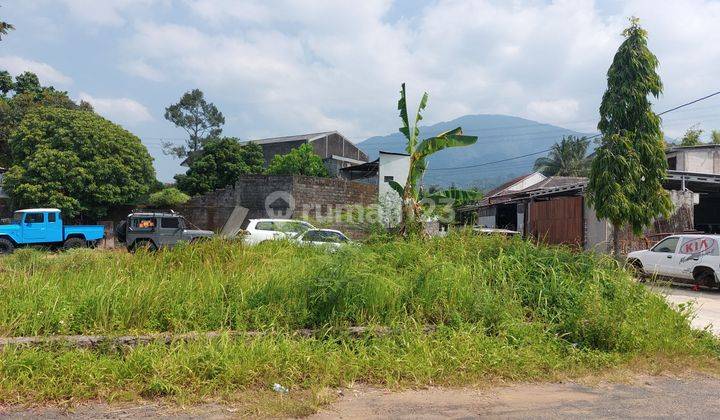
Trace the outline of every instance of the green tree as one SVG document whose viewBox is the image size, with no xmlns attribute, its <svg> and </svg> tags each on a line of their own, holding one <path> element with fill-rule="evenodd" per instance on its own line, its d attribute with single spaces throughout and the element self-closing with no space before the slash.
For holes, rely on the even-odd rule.
<svg viewBox="0 0 720 420">
<path fill-rule="evenodd" d="M 720 144 L 720 131 L 718 130 L 712 130 L 711 135 L 711 139 L 713 144 Z"/>
<path fill-rule="evenodd" d="M 539 158 L 534 162 L 534 169 L 541 172 L 544 176 L 586 176 L 589 169 L 589 160 L 586 155 L 589 142 L 585 137 L 579 138 L 572 136 L 562 137 L 560 142 L 553 145 L 548 156 Z"/>
<path fill-rule="evenodd" d="M 60 207 L 68 218 L 75 218 L 80 215 L 95 219 L 103 217 L 111 206 L 130 203 L 147 193 L 155 181 L 151 157 L 140 139 L 117 125 L 91 112 L 56 108 L 38 108 L 27 114 L 13 134 L 10 144 L 14 163 L 4 176 L 3 187 L 9 194 L 14 205 L 18 207 Z"/>
<path fill-rule="evenodd" d="M 151 194 L 148 199 L 148 204 L 149 204 L 155 207 L 169 207 L 169 208 L 184 204 L 191 198 L 191 197 L 174 187 L 169 187 Z"/>
<path fill-rule="evenodd" d="M 18 76 L 14 82 L 7 71 L 0 71 L 0 91 L 2 95 L 0 99 L 0 166 L 6 167 L 12 165 L 9 148 L 9 140 L 12 133 L 20 123 L 26 114 L 40 107 L 52 107 L 70 109 L 82 109 L 92 111 L 92 107 L 88 104 L 77 104 L 69 98 L 67 92 L 55 90 L 52 86 L 46 87 L 40 86 L 36 75 L 27 72 Z"/>
<path fill-rule="evenodd" d="M 205 142 L 210 139 L 219 137 L 222 131 L 222 126 L 225 122 L 224 116 L 213 103 L 209 103 L 205 100 L 203 92 L 197 89 L 184 93 L 179 102 L 166 108 L 164 117 L 176 126 L 185 130 L 189 136 L 186 145 L 178 146 L 171 142 L 163 142 L 163 147 L 166 154 L 182 158 L 201 151 Z"/>
<path fill-rule="evenodd" d="M 264 168 L 264 160 L 262 147 L 255 143 L 240 144 L 236 138 L 227 137 L 219 139 L 211 139 L 207 141 L 201 154 L 190 163 L 190 167 L 186 173 L 175 176 L 177 187 L 182 191 L 191 195 L 201 194 L 234 184 L 241 175 L 262 173 Z"/>
<path fill-rule="evenodd" d="M 700 137 L 703 131 L 695 126 L 693 126 L 687 130 L 683 137 L 681 141 L 681 146 L 685 147 L 696 146 L 702 144 Z"/>
<path fill-rule="evenodd" d="M 13 79 L 9 72 L 5 70 L 0 70 L 0 92 L 4 98 L 10 91 L 14 90 L 14 84 Z"/>
<path fill-rule="evenodd" d="M 40 83 L 39 79 L 37 75 L 31 72 L 24 72 L 24 73 L 17 75 L 15 79 L 14 90 L 16 94 L 23 94 L 27 93 L 34 94 L 40 93 L 43 89 Z"/>
<path fill-rule="evenodd" d="M 311 145 L 306 143 L 284 155 L 275 155 L 269 165 L 267 173 L 273 175 L 300 175 L 320 177 L 328 177 L 329 173 L 322 160 L 314 151 Z"/>
<path fill-rule="evenodd" d="M 619 234 L 621 227 L 630 226 L 637 235 L 659 215 L 667 216 L 672 208 L 670 199 L 662 184 L 667 175 L 667 163 L 660 128 L 660 117 L 652 111 L 648 96 L 658 97 L 662 91 L 662 83 L 656 71 L 658 60 L 647 47 L 647 32 L 639 26 L 637 18 L 631 18 L 631 24 L 623 33 L 625 39 L 619 48 L 607 73 L 608 86 L 601 103 L 599 129 L 603 136 L 592 163 L 588 187 L 588 198 L 598 217 L 608 219 L 613 226 L 613 250 L 617 258 L 620 253 Z"/>
<path fill-rule="evenodd" d="M 3 21 L 0 21 L 0 41 L 2 38 L 2 36 L 7 35 L 9 31 L 16 29 L 13 25 Z"/>
<path fill-rule="evenodd" d="M 422 231 L 421 220 L 422 209 L 419 203 L 420 193 L 419 183 L 427 167 L 427 157 L 445 148 L 471 145 L 477 141 L 477 136 L 463 136 L 461 126 L 443 133 L 435 137 L 431 137 L 421 141 L 418 140 L 419 132 L 418 124 L 422 119 L 421 113 L 425 109 L 428 99 L 428 94 L 424 93 L 422 97 L 412 125 L 410 123 L 407 105 L 405 83 L 401 84 L 400 98 L 397 105 L 403 125 L 399 130 L 407 139 L 406 151 L 410 156 L 408 176 L 404 187 L 392 180 L 390 184 L 402 198 L 402 209 L 401 214 L 400 233 L 404 235 L 418 234 Z"/>
</svg>

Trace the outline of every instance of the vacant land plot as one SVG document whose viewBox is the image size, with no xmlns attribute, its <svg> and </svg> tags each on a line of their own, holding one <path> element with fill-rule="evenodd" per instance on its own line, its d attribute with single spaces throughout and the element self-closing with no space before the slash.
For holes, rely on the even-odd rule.
<svg viewBox="0 0 720 420">
<path fill-rule="evenodd" d="M 331 253 L 281 242 L 252 247 L 221 240 L 154 253 L 131 254 L 80 250 L 52 257 L 28 250 L 0 260 L 0 336 L 75 334 L 119 335 L 163 332 L 258 331 L 263 334 L 241 338 L 227 336 L 130 348 L 69 349 L 60 345 L 37 348 L 6 347 L 0 354 L 0 404 L 97 399 L 108 401 L 159 398 L 181 402 L 198 402 L 220 398 L 228 402 L 250 401 L 248 413 L 261 407 L 264 413 L 308 414 L 334 398 L 331 389 L 355 382 L 392 387 L 436 385 L 470 385 L 495 381 L 540 380 L 573 377 L 616 367 L 658 371 L 677 365 L 717 370 L 718 343 L 709 333 L 692 330 L 686 315 L 670 309 L 664 299 L 636 283 L 611 260 L 558 248 L 539 247 L 521 240 L 455 235 L 421 242 L 376 238 L 367 244 Z M 389 327 L 390 334 L 365 333 L 357 337 L 346 332 L 349 326 Z M 268 390 L 276 381 L 292 390 L 282 398 Z M 298 335 L 294 331 L 304 328 L 316 330 L 311 336 Z"/>
</svg>

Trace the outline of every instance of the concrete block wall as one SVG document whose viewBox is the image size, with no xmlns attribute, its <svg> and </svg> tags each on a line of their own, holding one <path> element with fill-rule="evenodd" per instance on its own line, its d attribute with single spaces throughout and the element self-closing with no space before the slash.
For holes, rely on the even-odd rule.
<svg viewBox="0 0 720 420">
<path fill-rule="evenodd" d="M 189 202 L 177 209 L 189 220 L 200 228 L 219 231 L 237 205 L 249 209 L 247 219 L 273 217 L 278 217 L 274 214 L 267 214 L 266 201 L 272 193 L 283 193 L 277 200 L 278 209 L 282 207 L 283 197 L 291 196 L 294 200 L 294 211 L 288 215 L 293 218 L 299 218 L 305 210 L 313 217 L 330 215 L 338 206 L 369 205 L 377 203 L 378 186 L 339 179 L 301 176 L 267 175 L 247 175 L 240 178 L 235 185 L 192 198 Z"/>
</svg>

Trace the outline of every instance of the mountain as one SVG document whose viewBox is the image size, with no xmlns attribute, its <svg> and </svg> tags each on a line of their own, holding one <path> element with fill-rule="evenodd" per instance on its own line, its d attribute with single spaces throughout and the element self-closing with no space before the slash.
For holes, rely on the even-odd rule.
<svg viewBox="0 0 720 420">
<path fill-rule="evenodd" d="M 449 121 L 421 127 L 420 132 L 421 139 L 461 126 L 465 134 L 478 136 L 478 140 L 473 146 L 446 149 L 437 153 L 430 158 L 424 180 L 424 185 L 431 185 L 471 187 L 489 188 L 511 178 L 531 171 L 535 159 L 545 154 L 540 154 L 500 163 L 464 169 L 441 170 L 444 168 L 453 168 L 490 162 L 531 153 L 549 148 L 564 136 L 569 135 L 581 136 L 585 134 L 560 127 L 512 116 L 480 114 L 482 115 L 468 115 Z M 396 152 L 404 152 L 406 141 L 402 133 L 398 132 L 388 135 L 371 137 L 357 144 L 372 160 L 377 159 L 379 151 Z"/>
</svg>

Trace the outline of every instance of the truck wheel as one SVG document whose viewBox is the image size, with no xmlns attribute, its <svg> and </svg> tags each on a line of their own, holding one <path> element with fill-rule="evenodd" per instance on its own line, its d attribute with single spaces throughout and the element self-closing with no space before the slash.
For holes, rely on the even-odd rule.
<svg viewBox="0 0 720 420">
<path fill-rule="evenodd" d="M 0 254 L 9 254 L 13 253 L 15 248 L 13 243 L 9 240 L 5 238 L 0 238 Z"/>
<path fill-rule="evenodd" d="M 75 248 L 83 248 L 87 246 L 87 241 L 81 238 L 73 237 L 74 238 L 69 238 L 65 241 L 63 245 L 63 249 L 67 250 Z"/>
<path fill-rule="evenodd" d="M 709 287 L 710 288 L 719 287 L 716 280 L 715 273 L 712 269 L 705 267 L 699 267 L 694 270 L 693 277 L 696 285 Z"/>
<path fill-rule="evenodd" d="M 140 249 L 144 249 L 151 252 L 157 250 L 157 247 L 153 241 L 147 240 L 136 240 L 132 245 L 128 247 L 128 251 L 132 253 L 136 252 Z"/>
<path fill-rule="evenodd" d="M 636 259 L 628 261 L 627 265 L 629 269 L 636 279 L 637 279 L 641 282 L 644 282 L 647 276 L 644 270 L 642 263 Z"/>
</svg>

